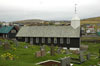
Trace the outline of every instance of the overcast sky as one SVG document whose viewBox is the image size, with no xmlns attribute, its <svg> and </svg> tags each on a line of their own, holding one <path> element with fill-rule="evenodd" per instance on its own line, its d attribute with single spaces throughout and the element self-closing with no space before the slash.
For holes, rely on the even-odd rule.
<svg viewBox="0 0 100 66">
<path fill-rule="evenodd" d="M 74 13 L 75 7 L 75 3 L 79 4 L 77 6 L 77 12 L 81 19 L 85 18 L 94 17 L 100 16 L 100 0 L 0 0 L 0 21 L 14 21 L 28 19 L 37 19 L 52 20 L 70 20 L 73 16 L 75 12 Z"/>
</svg>

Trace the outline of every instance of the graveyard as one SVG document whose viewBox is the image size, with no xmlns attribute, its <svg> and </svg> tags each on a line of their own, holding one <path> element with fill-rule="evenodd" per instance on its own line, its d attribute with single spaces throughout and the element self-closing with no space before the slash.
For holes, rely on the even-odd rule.
<svg viewBox="0 0 100 66">
<path fill-rule="evenodd" d="M 67 50 L 70 52 L 66 52 L 64 49 L 59 52 L 56 52 L 58 48 L 57 46 L 53 47 L 55 48 L 55 55 L 51 56 L 50 51 L 50 46 L 46 46 L 45 44 L 45 52 L 42 51 L 41 46 L 34 45 L 30 45 L 29 43 L 22 42 L 18 42 L 13 40 L 12 42 L 12 40 L 8 40 L 0 39 L 0 66 L 41 66 L 36 64 L 37 63 L 48 60 L 52 60 L 61 61 L 61 58 L 68 57 L 74 58 L 69 61 L 74 65 L 72 66 L 88 66 L 93 65 L 100 66 L 97 64 L 100 64 L 99 52 L 100 44 L 100 43 L 82 42 L 82 45 L 88 45 L 88 49 L 85 50 L 84 53 L 81 53 L 84 55 L 80 56 L 80 57 L 84 56 L 82 57 L 86 60 L 84 62 L 80 63 L 79 64 L 79 60 L 78 61 L 76 59 L 79 59 L 79 54 L 78 53 L 77 51 Z M 90 58 L 89 56 L 87 61 L 86 58 L 87 60 L 86 54 L 87 54 L 90 53 Z M 40 52 L 41 52 L 41 55 L 37 54 Z M 76 60 L 76 61 L 73 61 L 73 59 Z M 82 51 L 84 49 L 83 47 Z M 5 43 L 7 44 L 4 44 Z"/>
</svg>

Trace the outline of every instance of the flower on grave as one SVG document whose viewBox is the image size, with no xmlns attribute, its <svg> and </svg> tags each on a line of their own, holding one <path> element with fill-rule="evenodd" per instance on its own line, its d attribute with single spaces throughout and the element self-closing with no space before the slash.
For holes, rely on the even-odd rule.
<svg viewBox="0 0 100 66">
<path fill-rule="evenodd" d="M 17 56 L 12 54 L 8 52 L 6 53 L 2 55 L 1 54 L 1 58 L 8 60 L 14 60 Z"/>
</svg>

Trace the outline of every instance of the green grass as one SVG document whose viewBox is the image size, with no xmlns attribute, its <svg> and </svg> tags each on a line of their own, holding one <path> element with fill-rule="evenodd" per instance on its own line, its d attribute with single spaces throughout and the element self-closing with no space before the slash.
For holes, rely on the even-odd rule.
<svg viewBox="0 0 100 66">
<path fill-rule="evenodd" d="M 8 52 L 9 52 L 16 55 L 17 56 L 19 57 L 17 58 L 16 59 L 12 61 L 13 60 L 2 60 L 0 57 L 0 66 L 38 66 L 40 65 L 36 65 L 36 63 L 47 60 L 51 60 L 49 59 L 54 60 L 58 60 L 59 62 L 60 58 L 62 58 L 68 56 L 75 57 L 76 58 L 77 57 L 78 59 L 78 55 L 73 54 L 69 55 L 63 54 L 55 54 L 55 56 L 50 56 L 49 52 L 46 56 L 37 58 L 35 56 L 35 52 L 40 50 L 40 46 L 34 45 L 29 45 L 28 43 L 20 42 L 19 41 L 19 45 L 17 48 L 15 45 L 12 41 L 9 40 L 9 42 L 11 45 L 11 46 L 16 48 L 15 52 L 14 50 L 4 50 L 2 46 L 0 46 L 0 56 L 5 53 Z M 82 44 L 85 44 L 89 46 L 89 48 L 87 52 L 85 53 L 90 52 L 91 54 L 98 55 L 98 52 L 100 51 L 98 51 L 100 47 L 100 43 L 95 44 L 86 42 L 82 42 Z M 99 59 L 95 59 L 96 56 L 93 56 L 91 59 L 81 64 L 74 64 L 74 66 L 88 66 L 92 64 L 95 65 L 93 64 L 97 64 L 98 61 L 100 61 Z M 46 46 L 46 52 L 49 51 L 50 51 L 50 47 Z M 24 46 L 27 45 L 28 45 L 29 48 L 26 48 L 25 50 Z M 4 42 L 4 40 L 0 40 L 0 41 Z"/>
</svg>

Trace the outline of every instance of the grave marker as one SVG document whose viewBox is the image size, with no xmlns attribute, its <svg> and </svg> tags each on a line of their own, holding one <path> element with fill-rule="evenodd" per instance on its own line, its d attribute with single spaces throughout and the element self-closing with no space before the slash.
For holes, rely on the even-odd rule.
<svg viewBox="0 0 100 66">
<path fill-rule="evenodd" d="M 70 66 L 70 58 L 68 57 L 66 58 L 61 59 L 61 66 Z"/>
<path fill-rule="evenodd" d="M 80 54 L 79 58 L 81 63 L 85 61 L 83 54 L 82 50 L 81 52 L 80 50 Z"/>
<path fill-rule="evenodd" d="M 16 43 L 16 47 L 20 46 L 19 45 L 17 40 L 15 38 L 14 40 L 15 45 Z"/>
<path fill-rule="evenodd" d="M 59 55 L 61 52 L 62 48 L 60 47 L 58 47 L 57 52 Z"/>
<path fill-rule="evenodd" d="M 86 57 L 87 57 L 87 60 L 91 59 L 90 58 L 90 53 L 88 53 Z"/>
<path fill-rule="evenodd" d="M 37 51 L 35 54 L 36 57 L 41 57 L 41 51 Z"/>
<path fill-rule="evenodd" d="M 0 45 L 1 47 L 2 43 L 0 40 Z"/>
<path fill-rule="evenodd" d="M 100 57 L 100 48 L 99 50 L 99 59 Z"/>
<path fill-rule="evenodd" d="M 70 53 L 68 49 L 66 49 L 66 54 L 70 54 Z"/>
<path fill-rule="evenodd" d="M 5 50 L 11 49 L 10 48 L 10 44 L 6 41 L 5 41 L 3 46 Z"/>
<path fill-rule="evenodd" d="M 45 50 L 41 50 L 41 56 L 45 56 L 46 54 Z"/>
</svg>

